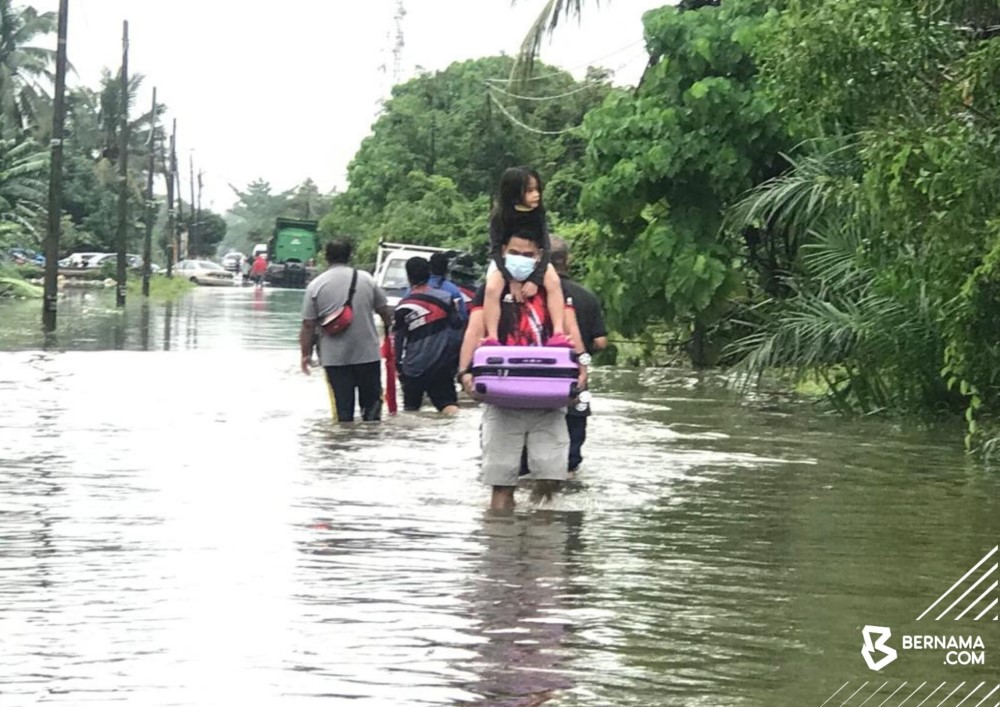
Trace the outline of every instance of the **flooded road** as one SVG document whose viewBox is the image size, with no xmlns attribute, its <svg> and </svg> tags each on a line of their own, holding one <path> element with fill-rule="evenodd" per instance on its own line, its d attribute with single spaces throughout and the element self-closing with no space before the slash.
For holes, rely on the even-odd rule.
<svg viewBox="0 0 1000 707">
<path fill-rule="evenodd" d="M 104 294 L 70 298 L 60 308 L 60 331 L 46 350 L 38 330 L 38 303 L 0 305 L 0 706 L 61 705 L 662 705 L 734 706 L 823 705 L 908 705 L 937 706 L 991 707 L 1000 701 L 1000 637 L 995 608 L 972 620 L 996 595 L 995 570 L 939 622 L 933 618 L 960 596 L 954 591 L 919 623 L 916 619 L 1000 541 L 1000 476 L 964 457 L 960 430 L 903 427 L 884 421 L 844 420 L 780 398 L 738 402 L 715 376 L 676 370 L 599 370 L 583 470 L 551 507 L 532 507 L 523 490 L 513 519 L 487 516 L 488 491 L 478 480 L 478 410 L 468 403 L 453 421 L 426 414 L 394 417 L 377 426 L 335 427 L 321 376 L 304 377 L 297 369 L 298 291 L 199 290 L 175 304 L 131 304 L 122 314 Z M 986 648 L 984 665 L 946 665 L 946 650 L 902 650 L 902 634 L 979 636 Z M 861 658 L 863 626 L 890 626 L 898 659 L 876 673 Z M 953 618 L 985 589 L 982 601 L 958 621 Z M 996 562 L 995 553 L 968 584 Z"/>
</svg>

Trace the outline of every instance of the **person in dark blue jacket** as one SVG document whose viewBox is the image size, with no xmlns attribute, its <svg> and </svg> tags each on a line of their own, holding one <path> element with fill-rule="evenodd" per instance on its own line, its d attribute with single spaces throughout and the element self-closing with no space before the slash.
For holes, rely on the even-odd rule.
<svg viewBox="0 0 1000 707">
<path fill-rule="evenodd" d="M 431 276 L 428 283 L 431 288 L 443 290 L 449 294 L 455 304 L 463 325 L 468 319 L 468 314 L 465 299 L 460 289 L 455 283 L 448 279 L 449 257 L 446 252 L 436 252 L 431 255 L 429 262 Z"/>
<path fill-rule="evenodd" d="M 458 411 L 454 372 L 460 342 L 455 333 L 463 327 L 455 304 L 450 294 L 445 290 L 429 287 L 430 269 L 428 261 L 424 257 L 416 256 L 406 261 L 406 271 L 411 290 L 396 305 L 394 316 L 394 337 L 396 364 L 403 390 L 405 411 L 419 411 L 425 393 L 439 412 L 452 415 Z"/>
</svg>

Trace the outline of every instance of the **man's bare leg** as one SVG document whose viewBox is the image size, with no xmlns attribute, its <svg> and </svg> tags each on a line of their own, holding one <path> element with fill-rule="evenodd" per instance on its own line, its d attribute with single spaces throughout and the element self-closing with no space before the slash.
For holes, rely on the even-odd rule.
<svg viewBox="0 0 1000 707">
<path fill-rule="evenodd" d="M 515 487 L 511 486 L 493 486 L 490 509 L 493 511 L 512 511 L 515 506 L 514 495 Z"/>
</svg>

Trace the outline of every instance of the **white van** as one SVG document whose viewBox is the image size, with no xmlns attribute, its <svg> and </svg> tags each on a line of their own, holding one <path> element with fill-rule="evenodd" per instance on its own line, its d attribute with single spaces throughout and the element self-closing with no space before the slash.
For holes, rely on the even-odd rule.
<svg viewBox="0 0 1000 707">
<path fill-rule="evenodd" d="M 380 242 L 378 251 L 374 276 L 375 282 L 385 292 L 389 306 L 395 307 L 409 286 L 405 266 L 407 260 L 415 256 L 421 256 L 429 259 L 431 254 L 435 252 L 449 252 L 448 248 Z"/>
</svg>

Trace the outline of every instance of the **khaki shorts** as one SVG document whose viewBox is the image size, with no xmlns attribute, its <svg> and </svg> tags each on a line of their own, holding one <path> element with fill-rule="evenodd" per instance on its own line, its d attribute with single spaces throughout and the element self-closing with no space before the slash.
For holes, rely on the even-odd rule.
<svg viewBox="0 0 1000 707">
<path fill-rule="evenodd" d="M 527 447 L 532 479 L 565 480 L 567 476 L 567 462 L 570 442 L 565 418 L 566 408 L 551 410 L 530 410 L 505 408 L 484 404 L 481 433 L 483 481 L 488 486 L 516 486 L 520 470 L 522 450 Z"/>
</svg>

